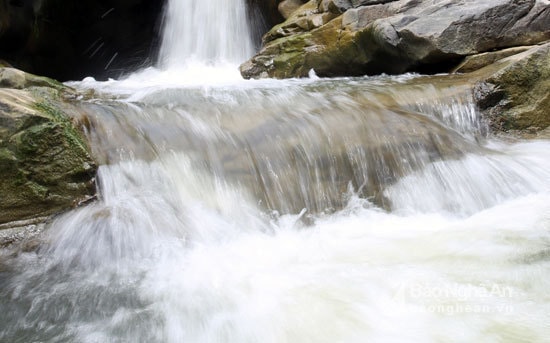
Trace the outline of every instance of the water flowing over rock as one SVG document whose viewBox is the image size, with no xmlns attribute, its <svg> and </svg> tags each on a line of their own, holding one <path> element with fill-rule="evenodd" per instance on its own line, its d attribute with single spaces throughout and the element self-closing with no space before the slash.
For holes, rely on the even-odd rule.
<svg viewBox="0 0 550 343">
<path fill-rule="evenodd" d="M 311 1 L 296 11 L 283 23 L 274 27 L 264 38 L 264 46 L 258 54 L 241 66 L 241 72 L 245 78 L 270 77 L 284 78 L 306 76 L 311 68 L 319 75 L 328 76 L 390 73 L 395 74 L 411 71 L 445 72 L 449 70 L 466 56 L 489 51 L 523 45 L 530 45 L 550 39 L 550 8 L 546 0 L 502 0 L 489 2 L 446 0 L 430 1 L 400 0 L 396 1 Z"/>
<path fill-rule="evenodd" d="M 313 341 L 323 343 L 398 339 L 402 341 L 452 341 L 456 334 L 467 332 L 472 341 L 528 339 L 541 342 L 547 337 L 548 283 L 542 276 L 547 271 L 550 197 L 550 141 L 505 142 L 484 136 L 484 126 L 471 95 L 471 81 L 484 75 L 415 76 L 320 79 L 241 81 L 228 85 L 136 86 L 132 80 L 97 82 L 90 80 L 72 84 L 91 96 L 79 103 L 93 154 L 101 158 L 98 173 L 98 200 L 55 218 L 48 226 L 39 250 L 6 257 L 0 253 L 0 342 L 43 341 L 213 342 L 257 342 L 273 336 L 272 343 Z M 464 309 L 481 305 L 488 311 L 473 315 Z M 395 319 L 412 324 L 395 332 Z M 490 293 L 496 286 L 505 289 L 504 295 Z M 492 315 L 503 306 L 507 315 Z M 428 295 L 418 299 L 419 290 Z"/>
<path fill-rule="evenodd" d="M 419 79 L 401 83 L 386 82 L 386 89 L 364 80 L 365 89 L 346 87 L 334 91 L 331 80 L 314 85 L 289 85 L 287 90 L 266 88 L 223 90 L 214 89 L 205 94 L 199 90 L 158 91 L 139 97 L 133 105 L 103 101 L 82 105 L 93 128 L 89 136 L 94 154 L 104 163 L 114 164 L 131 157 L 147 160 L 161 159 L 173 163 L 170 151 L 183 152 L 192 162 L 192 166 L 222 183 L 236 184 L 245 189 L 267 210 L 283 213 L 296 213 L 306 208 L 311 214 L 340 209 L 347 201 L 345 194 L 352 189 L 381 206 L 391 206 L 382 191 L 402 177 L 434 161 L 458 158 L 468 151 L 476 150 L 471 134 L 483 136 L 483 125 L 475 112 L 468 83 L 464 81 L 451 84 L 443 80 Z M 450 124 L 455 130 L 446 130 Z"/>
<path fill-rule="evenodd" d="M 81 201 L 94 194 L 94 186 L 95 164 L 89 153 L 87 145 L 66 112 L 78 111 L 62 98 L 73 96 L 70 89 L 50 79 L 35 76 L 10 68 L 0 68 L 0 150 L 0 224 L 46 216 L 74 207 Z"/>
</svg>

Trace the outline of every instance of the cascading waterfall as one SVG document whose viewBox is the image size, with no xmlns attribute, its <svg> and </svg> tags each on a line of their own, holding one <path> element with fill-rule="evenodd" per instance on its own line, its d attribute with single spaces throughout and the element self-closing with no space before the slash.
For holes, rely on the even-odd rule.
<svg viewBox="0 0 550 343">
<path fill-rule="evenodd" d="M 204 85 L 183 78 L 179 83 L 137 85 L 143 74 L 125 81 L 94 82 L 90 80 L 72 84 L 78 88 L 95 88 L 99 97 L 82 105 L 83 122 L 94 153 L 101 163 L 98 175 L 99 201 L 59 216 L 48 226 L 39 250 L 0 257 L 0 342 L 18 342 L 500 342 L 544 342 L 549 335 L 550 279 L 546 276 L 550 261 L 550 141 L 544 140 L 505 142 L 486 136 L 485 126 L 476 110 L 466 83 L 442 84 L 439 78 L 408 75 L 395 77 L 245 81 Z M 168 35 L 162 48 L 167 69 L 178 63 L 176 38 L 220 33 L 221 29 L 199 29 L 199 5 L 221 11 L 230 1 L 172 1 L 167 21 L 188 26 L 193 31 Z M 235 50 L 222 57 L 208 49 L 184 47 L 181 62 L 193 57 L 211 61 L 233 58 Z M 195 40 L 227 42 L 210 36 Z"/>
<path fill-rule="evenodd" d="M 253 52 L 253 45 L 251 41 L 251 35 L 246 14 L 246 6 L 243 0 L 227 0 L 223 1 L 213 0 L 168 0 L 167 5 L 160 57 L 161 68 L 168 69 L 182 67 L 187 63 L 196 62 L 211 64 L 218 64 L 227 63 L 238 64 L 251 56 Z"/>
</svg>

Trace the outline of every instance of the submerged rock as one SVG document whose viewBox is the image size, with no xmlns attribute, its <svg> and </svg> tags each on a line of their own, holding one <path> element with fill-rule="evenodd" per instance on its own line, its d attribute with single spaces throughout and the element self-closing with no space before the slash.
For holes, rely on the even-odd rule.
<svg viewBox="0 0 550 343">
<path fill-rule="evenodd" d="M 285 22 L 275 27 L 264 36 L 264 47 L 258 54 L 241 66 L 241 72 L 245 78 L 270 77 L 305 77 L 312 68 L 321 76 L 356 75 L 388 73 L 395 74 L 411 71 L 443 72 L 449 70 L 466 56 L 514 46 L 530 45 L 550 39 L 550 8 L 545 0 L 499 0 L 495 1 L 451 0 L 420 1 L 416 0 L 381 1 L 318 1 L 312 0 L 293 13 Z"/>
<path fill-rule="evenodd" d="M 404 177 L 434 162 L 459 158 L 478 149 L 471 132 L 482 131 L 472 110 L 471 94 L 467 77 L 461 76 L 451 79 L 444 77 L 417 78 L 408 76 L 399 79 L 383 78 L 379 80 L 321 80 L 294 84 L 289 82 L 284 88 L 258 87 L 243 89 L 213 89 L 208 95 L 199 89 L 158 90 L 141 98 L 139 102 L 131 105 L 123 102 L 101 101 L 90 103 L 87 109 L 93 130 L 90 142 L 95 155 L 110 165 L 130 160 L 153 161 L 159 160 L 171 170 L 178 170 L 177 175 L 187 175 L 179 170 L 188 168 L 200 176 L 201 184 L 235 185 L 263 209 L 283 213 L 298 213 L 305 208 L 311 213 L 329 212 L 346 206 L 350 189 L 380 206 L 390 208 L 383 191 Z"/>
<path fill-rule="evenodd" d="M 93 195 L 95 191 L 94 180 L 96 165 L 82 136 L 73 123 L 68 113 L 77 110 L 72 105 L 64 101 L 63 97 L 71 96 L 71 90 L 52 80 L 31 75 L 12 69 L 0 69 L 0 85 L 7 88 L 0 88 L 0 224 L 46 216 L 71 208 L 84 199 Z"/>
</svg>

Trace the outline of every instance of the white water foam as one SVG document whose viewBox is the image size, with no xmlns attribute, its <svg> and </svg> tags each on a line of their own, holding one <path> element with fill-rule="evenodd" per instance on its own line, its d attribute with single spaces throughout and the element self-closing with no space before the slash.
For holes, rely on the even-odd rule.
<svg viewBox="0 0 550 343">
<path fill-rule="evenodd" d="M 550 198 L 548 177 L 550 142 L 540 141 L 504 147 L 500 159 L 503 166 L 515 171 L 514 182 L 488 183 L 482 191 L 493 193 L 504 187 L 512 191 L 522 183 L 530 187 L 478 207 L 469 214 L 422 207 L 402 213 L 382 211 L 363 199 L 352 196 L 347 207 L 331 215 L 317 215 L 312 226 L 303 226 L 297 214 L 271 218 L 261 213 L 246 192 L 197 171 L 182 154 L 167 154 L 152 162 L 126 162 L 101 168 L 102 201 L 62 217 L 50 228 L 50 247 L 38 254 L 25 254 L 18 260 L 23 270 L 2 282 L 3 314 L 11 300 L 15 307 L 33 303 L 21 317 L 3 316 L 0 338 L 21 337 L 26 340 L 97 342 L 102 341 L 223 342 L 474 342 L 544 342 L 550 330 L 547 318 L 550 307 L 547 291 L 550 281 L 546 276 L 550 261 Z M 468 181 L 455 173 L 439 175 L 462 191 L 445 196 L 468 203 Z M 431 171 L 414 176 L 420 184 L 436 182 Z M 449 189 L 436 189 L 416 196 L 419 204 L 433 192 L 449 193 Z M 486 172 L 498 181 L 501 172 L 489 168 Z M 396 185 L 394 192 L 409 193 L 409 189 Z M 495 157 L 478 157 L 490 164 Z"/>
</svg>

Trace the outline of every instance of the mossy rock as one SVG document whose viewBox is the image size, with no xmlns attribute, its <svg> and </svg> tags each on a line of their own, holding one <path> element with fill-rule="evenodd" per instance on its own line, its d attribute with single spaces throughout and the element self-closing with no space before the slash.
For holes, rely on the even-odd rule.
<svg viewBox="0 0 550 343">
<path fill-rule="evenodd" d="M 26 90 L 0 88 L 0 224 L 3 223 L 41 217 L 63 211 L 74 206 L 95 193 L 94 181 L 96 166 L 81 132 L 75 128 L 70 118 L 64 111 L 73 105 L 63 103 L 62 98 L 63 92 L 52 88 L 41 88 Z"/>
<path fill-rule="evenodd" d="M 314 69 L 319 76 L 357 75 L 361 75 L 365 69 L 372 61 L 372 55 L 365 44 L 368 33 L 364 31 L 351 31 L 342 26 L 342 17 L 336 17 L 326 24 L 313 30 L 278 38 L 268 43 L 256 57 L 241 66 L 241 72 L 245 78 L 263 77 L 267 76 L 277 78 L 302 77 L 307 76 L 310 70 Z"/>
</svg>

